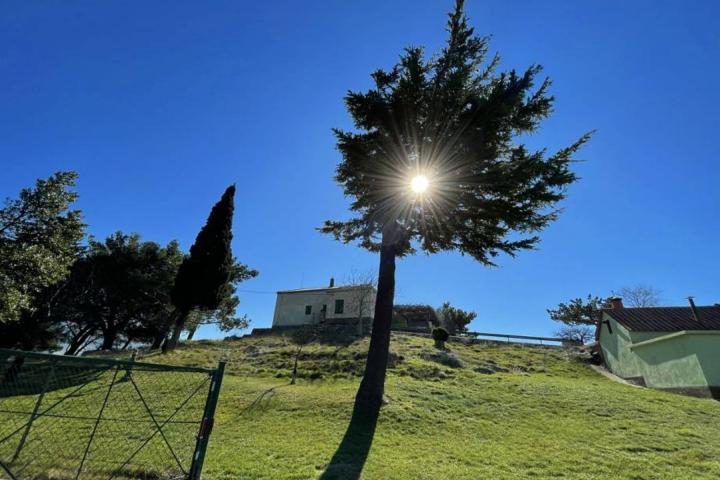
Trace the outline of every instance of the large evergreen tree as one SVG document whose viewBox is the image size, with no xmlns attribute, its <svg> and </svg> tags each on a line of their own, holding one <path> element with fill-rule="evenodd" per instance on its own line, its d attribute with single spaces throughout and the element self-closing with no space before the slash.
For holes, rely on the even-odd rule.
<svg viewBox="0 0 720 480">
<path fill-rule="evenodd" d="M 449 15 L 447 44 L 440 53 L 427 59 L 422 48 L 408 47 L 391 71 L 377 70 L 372 75 L 375 87 L 366 92 L 349 92 L 344 100 L 355 125 L 355 131 L 334 130 L 342 157 L 335 177 L 353 201 L 350 208 L 357 216 L 345 221 L 327 221 L 321 230 L 345 242 L 357 241 L 367 250 L 381 252 L 373 328 L 365 373 L 356 397 L 356 409 L 378 409 L 382 400 L 388 354 L 395 282 L 395 258 L 413 253 L 418 247 L 428 253 L 457 250 L 486 265 L 493 265 L 493 258 L 502 253 L 510 255 L 535 247 L 539 239 L 536 234 L 558 216 L 556 203 L 564 197 L 565 188 L 577 179 L 569 167 L 574 153 L 589 139 L 588 135 L 553 154 L 527 148 L 522 142 L 524 136 L 535 131 L 552 110 L 553 97 L 548 94 L 549 78 L 535 85 L 542 68 L 535 64 L 522 73 L 512 71 L 497 73 L 499 57 L 487 58 L 488 38 L 475 35 L 464 14 L 462 0 L 457 0 L 454 11 Z"/>
<path fill-rule="evenodd" d="M 78 195 L 73 189 L 77 178 L 77 172 L 58 172 L 46 179 L 37 180 L 34 188 L 22 189 L 17 199 L 8 199 L 0 210 L 0 324 L 19 320 L 24 314 L 26 322 L 35 308 L 36 297 L 41 291 L 63 279 L 81 250 L 79 243 L 85 233 L 80 211 L 70 209 Z"/>
<path fill-rule="evenodd" d="M 230 185 L 221 198 L 213 207 L 205 225 L 203 226 L 190 250 L 190 254 L 185 258 L 178 271 L 172 293 L 172 301 L 178 311 L 171 338 L 166 343 L 166 349 L 171 350 L 175 347 L 189 315 L 194 309 L 205 310 L 215 310 L 219 308 L 227 290 L 231 276 L 234 263 L 231 248 L 235 185 Z"/>
</svg>

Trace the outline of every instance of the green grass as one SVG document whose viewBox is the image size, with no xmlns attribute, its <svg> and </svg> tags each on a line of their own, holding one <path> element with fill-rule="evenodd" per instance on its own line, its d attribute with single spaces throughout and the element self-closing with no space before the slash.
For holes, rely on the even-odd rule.
<svg viewBox="0 0 720 480">
<path fill-rule="evenodd" d="M 463 363 L 463 368 L 451 368 L 428 359 L 434 351 L 431 339 L 394 334 L 391 349 L 399 359 L 389 373 L 385 391 L 389 401 L 381 411 L 372 445 L 362 473 L 362 479 L 476 479 L 480 478 L 657 479 L 715 479 L 720 477 L 720 402 L 619 385 L 603 377 L 562 350 L 527 346 L 447 344 Z M 221 358 L 227 359 L 228 367 L 205 468 L 205 479 L 317 479 L 326 468 L 346 431 L 367 345 L 367 339 L 348 345 L 311 345 L 305 349 L 300 364 L 301 378 L 296 385 L 288 385 L 295 347 L 279 336 L 224 342 L 197 342 L 159 360 L 185 365 L 212 366 Z M 506 373 L 484 374 L 473 370 L 489 363 L 508 369 Z"/>
<path fill-rule="evenodd" d="M 393 359 L 386 385 L 387 404 L 382 408 L 361 477 L 366 480 L 417 479 L 715 479 L 720 477 L 720 402 L 631 387 L 607 380 L 564 350 L 529 346 L 486 344 L 466 345 L 449 343 L 456 369 L 440 362 L 430 339 L 406 335 L 393 335 L 391 347 Z M 305 348 L 301 356 L 298 384 L 288 385 L 296 348 L 284 337 L 260 337 L 233 341 L 193 342 L 168 355 L 147 356 L 144 361 L 213 368 L 222 357 L 228 363 L 203 479 L 318 479 L 329 466 L 339 479 L 349 478 L 350 464 L 331 461 L 346 432 L 368 345 L 367 339 L 348 344 L 313 344 Z M 107 371 L 54 412 L 87 420 L 44 418 L 37 420 L 21 458 L 25 478 L 72 479 L 111 377 Z M 154 430 L 147 418 L 144 422 L 103 421 L 98 428 L 97 441 L 89 457 L 84 478 L 104 478 Z M 197 375 L 134 371 L 133 376 L 158 419 L 167 418 L 176 406 L 201 379 Z M 135 472 L 152 472 L 148 478 L 172 478 L 174 462 L 158 435 L 117 478 L 144 478 Z M 129 381 L 116 385 L 104 416 L 121 420 L 147 417 Z M 163 430 L 186 466 L 194 444 L 195 423 L 179 423 Z M 0 398 L 1 409 L 29 411 L 36 397 L 22 395 Z M 177 419 L 196 421 L 202 409 L 203 392 Z M 0 413 L 0 435 L 22 426 L 22 419 Z M 54 390 L 46 397 L 48 404 L 72 391 L 73 387 Z M 0 459 L 11 458 L 15 446 L 0 444 Z M 501 370 L 493 375 L 477 371 Z"/>
</svg>

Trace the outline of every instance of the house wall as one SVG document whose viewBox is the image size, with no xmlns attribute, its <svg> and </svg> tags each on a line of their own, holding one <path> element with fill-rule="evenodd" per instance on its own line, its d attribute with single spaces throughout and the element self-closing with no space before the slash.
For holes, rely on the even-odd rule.
<svg viewBox="0 0 720 480">
<path fill-rule="evenodd" d="M 335 320 L 365 318 L 372 318 L 374 313 L 375 295 L 374 289 L 367 290 L 359 289 L 339 289 L 335 290 L 306 292 L 294 292 L 278 293 L 272 326 L 293 326 L 317 324 L 324 320 Z M 335 314 L 335 302 L 338 298 L 344 300 L 343 313 Z M 309 305 L 313 308 L 310 315 L 305 315 L 305 308 Z M 323 305 L 328 305 L 325 317 L 321 313 Z"/>
<path fill-rule="evenodd" d="M 648 386 L 672 389 L 714 387 L 720 387 L 720 331 L 689 331 L 676 336 L 668 335 L 651 343 L 636 345 L 630 348 L 642 364 L 642 370 Z"/>
<path fill-rule="evenodd" d="M 353 319 L 361 317 L 364 318 L 372 318 L 374 314 L 375 299 L 376 295 L 374 289 L 367 289 L 357 288 L 359 289 L 336 290 L 331 294 L 332 302 L 328 304 L 328 319 Z M 337 299 L 344 299 L 344 312 L 340 314 L 334 314 L 334 306 Z"/>
<path fill-rule="evenodd" d="M 332 307 L 332 300 L 331 296 L 320 292 L 311 292 L 307 293 L 278 293 L 276 303 L 272 326 L 294 326 L 315 324 L 319 323 L 322 317 L 321 312 L 323 305 L 327 305 L 329 311 Z M 308 304 L 312 306 L 312 312 L 309 316 L 305 314 L 305 308 Z"/>
<path fill-rule="evenodd" d="M 658 332 L 630 332 L 605 313 L 602 320 L 609 320 L 612 331 L 611 335 L 606 323 L 602 325 L 600 333 L 600 343 L 604 361 L 608 369 L 617 375 L 624 378 L 642 377 L 647 386 L 655 388 L 690 391 L 712 387 L 720 387 L 720 331 Z"/>
<path fill-rule="evenodd" d="M 630 350 L 630 344 L 652 339 L 664 334 L 661 332 L 631 332 L 616 321 L 606 313 L 603 313 L 603 322 L 608 321 L 611 328 L 605 323 L 601 324 L 600 337 L 600 342 L 603 358 L 608 369 L 615 374 L 624 378 L 643 377 L 643 362 L 638 359 L 636 354 Z"/>
</svg>

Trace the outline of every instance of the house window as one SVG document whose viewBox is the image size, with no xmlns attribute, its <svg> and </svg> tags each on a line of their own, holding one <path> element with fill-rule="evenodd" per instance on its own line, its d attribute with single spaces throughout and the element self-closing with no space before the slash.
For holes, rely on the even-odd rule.
<svg viewBox="0 0 720 480">
<path fill-rule="evenodd" d="M 312 312 L 312 307 L 311 305 L 307 305 L 306 307 L 305 305 L 305 315 L 310 315 Z"/>
<path fill-rule="evenodd" d="M 334 313 L 337 314 L 342 314 L 344 311 L 344 299 L 339 299 L 335 300 L 335 306 Z"/>
</svg>

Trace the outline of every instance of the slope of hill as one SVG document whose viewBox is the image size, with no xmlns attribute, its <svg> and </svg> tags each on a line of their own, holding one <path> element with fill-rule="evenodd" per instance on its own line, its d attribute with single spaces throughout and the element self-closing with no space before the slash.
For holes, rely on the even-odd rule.
<svg viewBox="0 0 720 480">
<path fill-rule="evenodd" d="M 625 386 L 605 379 L 564 350 L 531 346 L 449 343 L 452 355 L 439 355 L 429 339 L 394 333 L 391 346 L 393 360 L 386 387 L 388 403 L 383 407 L 366 461 L 330 462 L 347 428 L 367 346 L 367 339 L 348 344 L 312 344 L 304 349 L 299 361 L 299 383 L 288 385 L 296 348 L 284 337 L 244 338 L 236 341 L 196 342 L 156 361 L 209 367 L 224 357 L 228 365 L 203 479 L 302 479 L 325 478 L 356 478 L 355 472 L 362 466 L 362 479 L 474 479 L 484 478 L 653 479 L 714 479 L 720 477 L 720 402 Z"/>
</svg>

